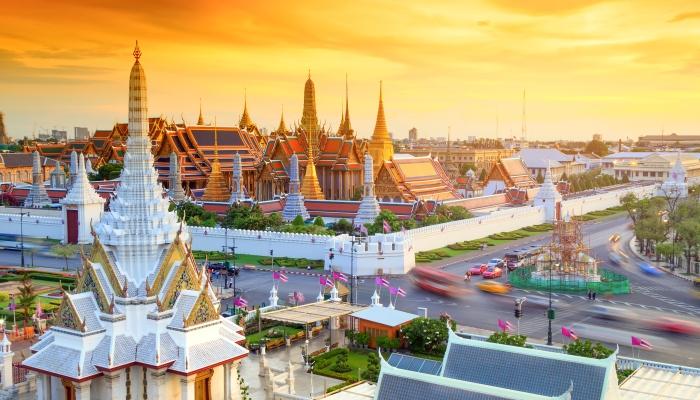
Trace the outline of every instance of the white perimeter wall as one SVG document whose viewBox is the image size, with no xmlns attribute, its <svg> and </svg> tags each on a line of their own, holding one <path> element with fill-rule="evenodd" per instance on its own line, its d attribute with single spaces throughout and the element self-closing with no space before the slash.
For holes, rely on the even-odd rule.
<svg viewBox="0 0 700 400">
<path fill-rule="evenodd" d="M 355 251 L 351 258 L 351 237 L 347 235 L 330 236 L 263 231 L 227 230 L 219 228 L 189 227 L 192 237 L 193 250 L 221 251 L 227 237 L 229 246 L 236 245 L 236 253 L 268 256 L 272 247 L 276 257 L 319 259 L 325 260 L 326 267 L 349 274 L 353 272 L 357 275 L 374 275 L 380 271 L 386 274 L 404 274 L 415 266 L 415 253 L 442 247 L 453 243 L 481 238 L 496 233 L 514 230 L 528 226 L 545 223 L 544 206 L 524 206 L 501 210 L 475 218 L 409 230 L 405 233 L 379 234 L 366 239 L 364 243 L 354 244 Z M 621 197 L 630 192 L 636 193 L 638 197 L 652 196 L 657 187 L 650 185 L 642 187 L 632 187 L 584 197 L 562 201 L 562 212 L 577 215 L 618 205 Z M 63 221 L 58 210 L 55 216 L 46 216 L 46 210 L 41 210 L 42 215 L 24 217 L 24 232 L 27 236 L 58 239 L 63 239 L 64 234 Z M 19 234 L 19 215 L 0 213 L 0 233 Z M 330 248 L 333 248 L 334 260 L 329 262 Z"/>
<path fill-rule="evenodd" d="M 5 234 L 20 235 L 21 230 L 25 236 L 29 237 L 46 238 L 63 240 L 65 235 L 64 228 L 64 223 L 60 210 L 55 211 L 56 216 L 33 216 L 31 209 L 23 209 L 31 214 L 29 216 L 25 215 L 22 220 L 22 226 L 20 227 L 20 214 L 8 214 L 4 213 L 0 214 L 0 233 Z"/>
</svg>

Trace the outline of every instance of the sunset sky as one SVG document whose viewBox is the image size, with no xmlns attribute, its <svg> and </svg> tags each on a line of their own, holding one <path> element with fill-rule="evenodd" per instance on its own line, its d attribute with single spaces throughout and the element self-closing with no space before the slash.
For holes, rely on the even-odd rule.
<svg viewBox="0 0 700 400">
<path fill-rule="evenodd" d="M 315 82 L 320 119 L 335 129 L 339 123 L 346 73 L 349 77 L 351 122 L 360 137 L 370 137 L 376 115 L 379 81 L 384 80 L 384 101 L 389 129 L 396 138 L 403 138 L 414 125 L 422 136 L 445 136 L 449 125 L 455 138 L 520 136 L 523 88 L 527 90 L 528 139 L 589 139 L 595 132 L 610 140 L 657 132 L 700 133 L 700 5 L 697 1 L 651 0 L 620 1 L 570 0 L 395 1 L 391 0 L 315 1 L 73 1 L 4 1 L 0 27 L 0 107 L 10 136 L 19 137 L 55 127 L 71 130 L 76 125 L 109 130 L 114 122 L 127 120 L 128 79 L 134 42 L 138 38 L 148 84 L 150 113 L 195 122 L 201 96 L 206 120 L 231 125 L 240 117 L 246 88 L 250 114 L 259 127 L 276 128 L 282 107 L 288 124 L 300 119 L 305 78 L 309 69 Z"/>
</svg>

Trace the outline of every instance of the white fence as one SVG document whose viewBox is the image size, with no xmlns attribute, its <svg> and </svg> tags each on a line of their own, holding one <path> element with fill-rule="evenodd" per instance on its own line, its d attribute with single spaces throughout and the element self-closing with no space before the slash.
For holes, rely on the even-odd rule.
<svg viewBox="0 0 700 400">
<path fill-rule="evenodd" d="M 629 193 L 634 193 L 639 197 L 646 197 L 655 195 L 657 189 L 657 185 L 649 185 L 645 186 L 639 186 L 621 189 L 577 198 L 569 199 L 562 201 L 561 211 L 563 216 L 567 214 L 572 215 L 581 215 L 593 211 L 601 210 L 620 205 L 620 198 Z"/>
<path fill-rule="evenodd" d="M 20 233 L 28 237 L 45 238 L 63 240 L 65 234 L 64 229 L 64 222 L 61 216 L 60 210 L 56 212 L 58 217 L 42 216 L 35 216 L 30 209 L 23 210 L 30 215 L 25 215 L 22 219 L 19 214 L 7 213 L 0 214 L 0 234 L 20 235 Z"/>
</svg>

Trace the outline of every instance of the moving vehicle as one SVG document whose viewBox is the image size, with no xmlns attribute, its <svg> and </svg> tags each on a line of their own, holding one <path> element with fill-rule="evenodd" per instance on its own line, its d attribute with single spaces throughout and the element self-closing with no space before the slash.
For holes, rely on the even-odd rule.
<svg viewBox="0 0 700 400">
<path fill-rule="evenodd" d="M 507 294 L 511 290 L 510 286 L 500 282 L 490 281 L 482 281 L 477 284 L 477 287 L 481 290 L 488 293 L 497 294 Z"/>
<path fill-rule="evenodd" d="M 413 282 L 416 286 L 422 289 L 439 295 L 457 297 L 466 294 L 468 289 L 458 284 L 463 281 L 459 276 L 435 269 L 426 267 L 416 267 L 411 271 L 410 275 Z"/>
<path fill-rule="evenodd" d="M 662 271 L 650 264 L 646 262 L 640 262 L 639 266 L 643 273 L 644 273 L 651 276 L 659 276 L 663 275 L 663 271 Z"/>
<path fill-rule="evenodd" d="M 498 278 L 502 276 L 502 269 L 498 267 L 490 266 L 484 272 L 483 270 L 482 277 L 485 279 L 491 279 Z"/>
<path fill-rule="evenodd" d="M 525 295 L 526 303 L 528 304 L 532 304 L 534 305 L 548 307 L 549 305 L 549 300 L 548 296 L 528 295 L 526 297 Z M 556 308 L 557 304 L 559 300 L 555 298 L 552 298 L 552 308 Z"/>
<path fill-rule="evenodd" d="M 604 305 L 595 305 L 589 309 L 588 313 L 597 318 L 609 320 L 622 320 L 631 319 L 635 317 L 636 313 L 621 308 Z"/>
<path fill-rule="evenodd" d="M 619 242 L 621 237 L 620 234 L 616 233 L 614 233 L 609 239 L 609 240 L 611 243 L 615 243 Z"/>
<path fill-rule="evenodd" d="M 498 258 L 492 258 L 494 259 L 490 259 L 487 264 L 488 267 L 497 267 L 502 268 L 504 265 L 504 263 L 502 259 Z"/>
<path fill-rule="evenodd" d="M 473 266 L 467 271 L 471 272 L 472 275 L 480 275 L 488 268 L 486 264 L 477 264 Z"/>
<path fill-rule="evenodd" d="M 658 330 L 676 334 L 689 335 L 700 335 L 700 326 L 696 323 L 681 319 L 667 317 L 659 318 L 650 323 L 653 328 Z"/>
<path fill-rule="evenodd" d="M 609 259 L 612 265 L 619 266 L 622 264 L 622 258 L 619 254 L 615 253 L 610 253 L 609 255 Z"/>
</svg>

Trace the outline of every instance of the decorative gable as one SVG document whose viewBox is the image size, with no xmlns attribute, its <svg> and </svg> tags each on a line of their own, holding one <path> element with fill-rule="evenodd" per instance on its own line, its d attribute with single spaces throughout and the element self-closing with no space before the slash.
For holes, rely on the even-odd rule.
<svg viewBox="0 0 700 400">
<path fill-rule="evenodd" d="M 149 287 L 147 295 L 152 296 L 160 292 L 167 277 L 175 263 L 183 261 L 188 255 L 187 249 L 180 238 L 180 234 L 179 233 L 171 244 L 166 253 L 160 266 L 158 266 L 157 273 L 152 284 L 146 283 Z"/>
<path fill-rule="evenodd" d="M 78 281 L 76 288 L 76 293 L 81 293 L 89 291 L 93 293 L 99 307 L 102 312 L 108 312 L 110 308 L 110 303 L 107 298 L 106 293 L 100 282 L 96 272 L 92 264 L 86 259 L 84 259 L 84 263 L 83 272 Z"/>
<path fill-rule="evenodd" d="M 94 238 L 91 254 L 90 261 L 100 264 L 105 272 L 114 292 L 117 293 L 121 293 L 124 297 L 126 294 L 126 287 L 122 285 L 121 281 L 117 276 L 116 271 L 109 258 L 103 246 L 96 235 L 93 234 Z"/>
<path fill-rule="evenodd" d="M 75 307 L 66 292 L 64 296 L 57 312 L 56 317 L 55 325 L 65 328 L 81 332 L 85 332 L 85 321 L 81 319 Z"/>
<path fill-rule="evenodd" d="M 208 288 L 205 288 L 200 294 L 189 314 L 184 321 L 184 326 L 185 328 L 212 321 L 218 320 L 219 316 L 217 309 L 213 304 L 208 294 Z"/>
<path fill-rule="evenodd" d="M 166 309 L 172 309 L 181 291 L 186 290 L 192 290 L 199 291 L 201 287 L 201 283 L 194 264 L 192 257 L 187 257 L 174 273 L 172 278 L 167 286 L 167 290 L 162 303 L 165 310 Z"/>
</svg>

